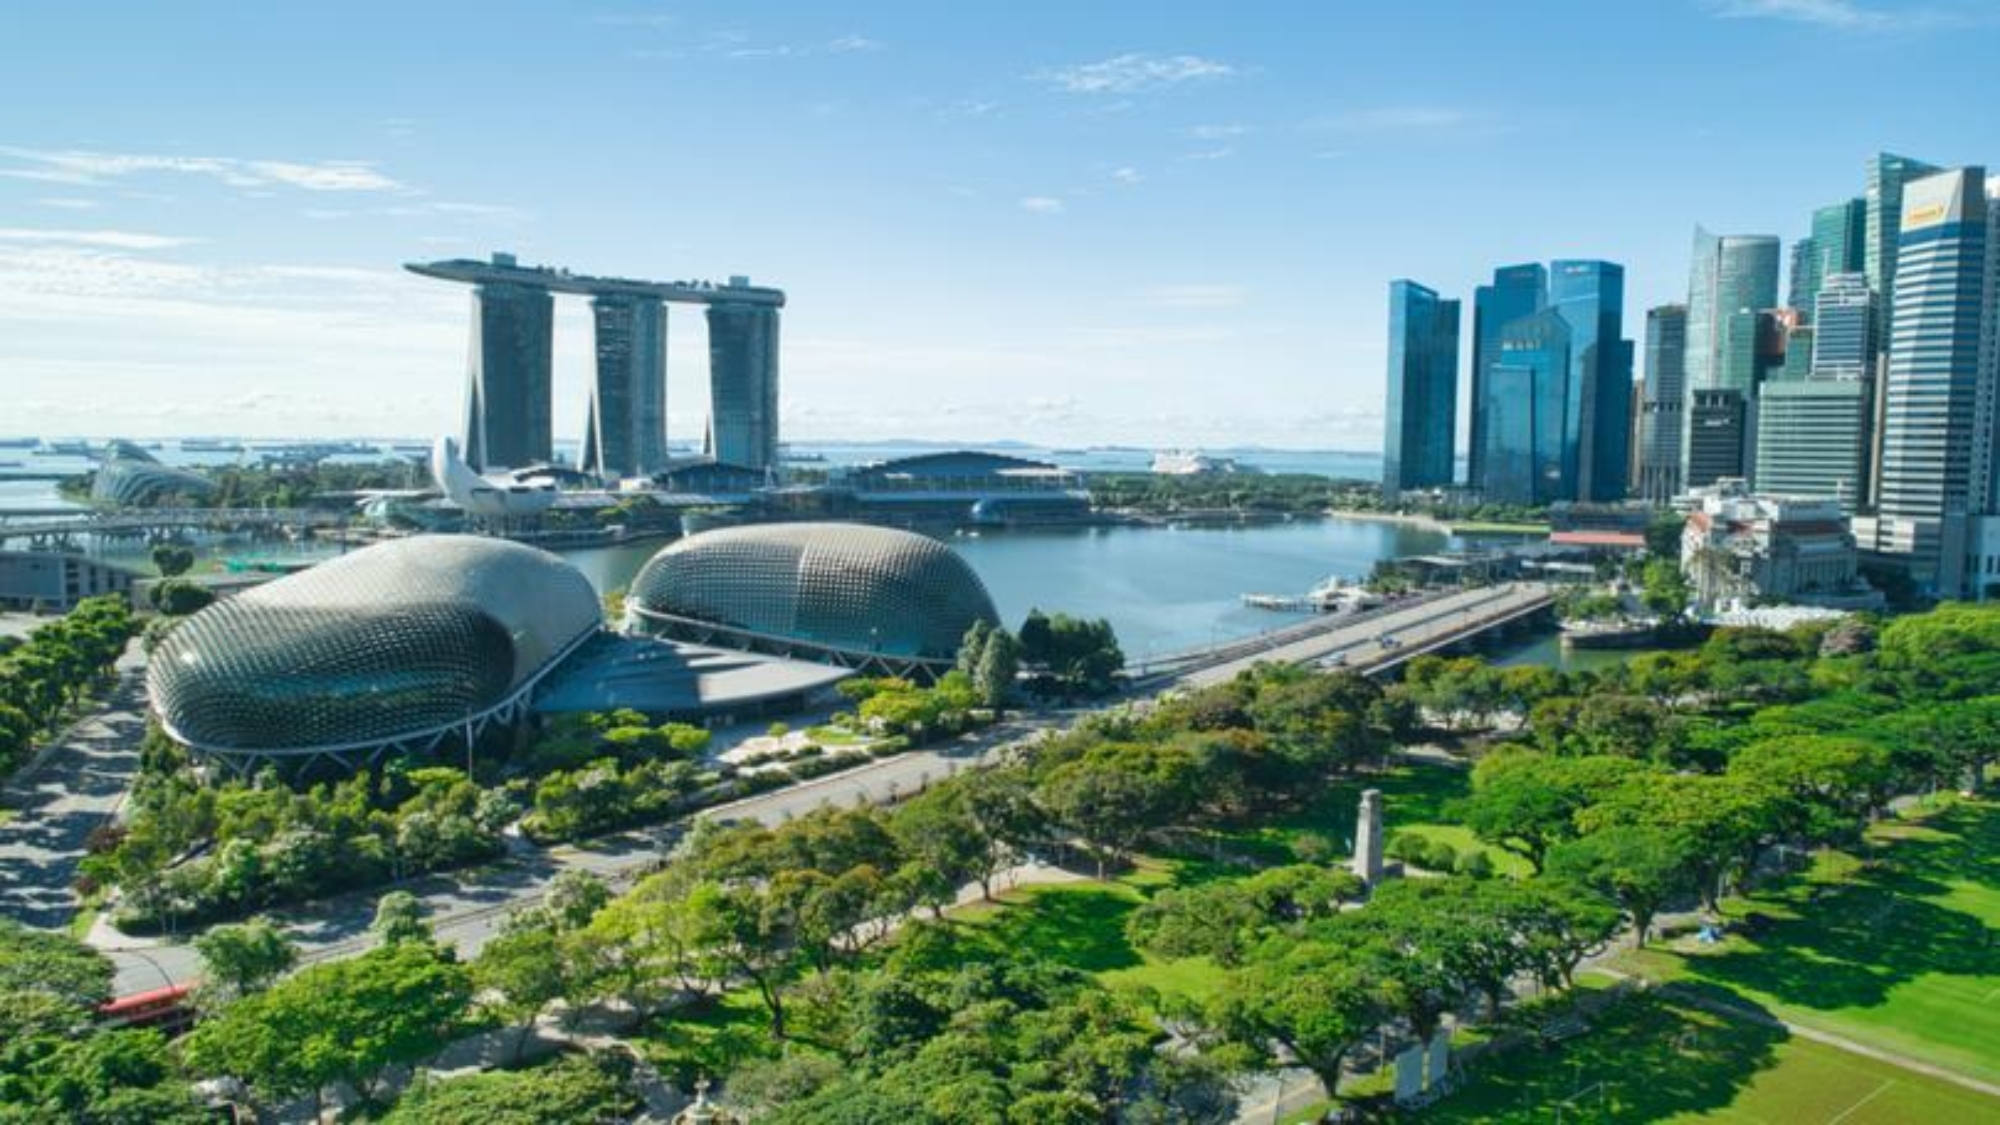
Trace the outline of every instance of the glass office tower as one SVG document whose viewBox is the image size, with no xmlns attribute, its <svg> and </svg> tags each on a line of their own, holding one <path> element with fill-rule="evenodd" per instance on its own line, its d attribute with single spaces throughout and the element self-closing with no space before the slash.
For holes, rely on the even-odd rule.
<svg viewBox="0 0 2000 1125">
<path fill-rule="evenodd" d="M 1679 492 L 1685 399 L 1686 306 L 1674 304 L 1648 310 L 1645 343 L 1645 378 L 1640 427 L 1641 454 L 1637 493 L 1648 500 L 1662 505 Z"/>
<path fill-rule="evenodd" d="M 1879 153 L 1867 163 L 1864 211 L 1864 244 L 1862 269 L 1876 298 L 1875 335 L 1879 347 L 1887 348 L 1888 340 L 1888 321 L 1894 306 L 1903 194 L 1907 182 L 1937 173 L 1938 167 L 1918 160 L 1889 153 Z"/>
<path fill-rule="evenodd" d="M 1498 444 L 1489 431 L 1492 414 L 1504 406 L 1494 389 L 1490 375 L 1491 369 L 1499 360 L 1501 334 L 1508 325 L 1540 311 L 1547 303 L 1547 271 L 1540 263 L 1527 263 L 1496 268 L 1492 284 L 1478 287 L 1475 292 L 1470 397 L 1470 441 L 1468 455 L 1468 485 L 1478 490 L 1487 487 L 1485 466 L 1490 453 Z"/>
<path fill-rule="evenodd" d="M 1761 390 L 1758 402 L 1753 479 L 1757 491 L 1785 495 L 1828 497 L 1837 500 L 1850 515 L 1866 500 L 1867 456 L 1871 416 L 1870 383 L 1863 380 L 1811 379 L 1769 381 Z"/>
<path fill-rule="evenodd" d="M 1610 262 L 1573 260 L 1552 262 L 1549 307 L 1561 315 L 1570 333 L 1569 384 L 1566 388 L 1565 447 L 1565 482 L 1570 486 L 1568 499 L 1609 503 L 1626 498 L 1628 482 L 1633 347 L 1622 335 L 1623 267 Z"/>
<path fill-rule="evenodd" d="M 1992 324 L 1988 208 L 1984 170 L 1975 166 L 1908 180 L 1902 187 L 1887 369 L 1876 550 L 1906 558 L 1913 578 L 1942 597 L 1966 593 L 1969 520 L 1989 507 L 1992 490 L 1992 418 L 1995 370 L 1995 359 L 1984 336 Z"/>
<path fill-rule="evenodd" d="M 1723 359 L 1730 315 L 1767 309 L 1776 306 L 1780 247 L 1777 237 L 1765 235 L 1718 236 L 1696 227 L 1690 273 L 1685 367 L 1688 393 L 1731 388 L 1746 396 L 1752 389 L 1742 377 L 1747 368 L 1742 364 L 1725 372 Z M 1687 441 L 1684 437 L 1682 464 L 1683 487 L 1694 487 L 1705 483 L 1693 472 Z M 1749 355 L 1747 337 L 1736 337 L 1740 356 Z M 1687 434 L 1692 434 L 1693 402 L 1689 402 Z"/>
<path fill-rule="evenodd" d="M 1410 489 L 1450 486 L 1453 482 L 1460 302 L 1441 298 L 1434 290 L 1412 281 L 1398 280 L 1390 284 L 1390 329 L 1386 404 L 1384 490 L 1389 496 Z"/>
<path fill-rule="evenodd" d="M 1872 376 L 1872 358 L 1876 351 L 1873 333 L 1875 303 L 1864 274 L 1857 271 L 1828 275 L 1817 294 L 1811 368 L 1812 377 L 1822 379 L 1866 379 Z"/>
<path fill-rule="evenodd" d="M 1566 454 L 1575 447 L 1567 432 L 1572 335 L 1567 320 L 1551 308 L 1508 323 L 1499 335 L 1497 359 L 1491 369 L 1491 411 L 1488 428 L 1489 455 L 1484 496 L 1495 502 L 1528 505 L 1573 498 L 1572 483 L 1566 476 Z"/>
</svg>

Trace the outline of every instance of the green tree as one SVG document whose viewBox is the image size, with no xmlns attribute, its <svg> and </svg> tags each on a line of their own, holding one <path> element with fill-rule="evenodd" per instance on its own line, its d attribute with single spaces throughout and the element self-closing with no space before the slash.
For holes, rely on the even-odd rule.
<svg viewBox="0 0 2000 1125">
<path fill-rule="evenodd" d="M 1337 1095 L 1342 1066 L 1348 1053 L 1378 1024 L 1383 1014 L 1371 981 L 1362 967 L 1347 960 L 1337 947 L 1315 944 L 1295 944 L 1270 960 L 1261 960 L 1232 974 L 1210 1008 L 1210 1020 L 1229 1038 L 1266 1057 L 1271 1043 L 1280 1045 L 1318 1077 L 1330 1097 Z"/>
<path fill-rule="evenodd" d="M 973 677 L 984 656 L 988 640 L 993 631 L 993 626 L 985 619 L 977 619 L 968 629 L 962 639 L 956 658 L 956 670 Z"/>
<path fill-rule="evenodd" d="M 1020 645 L 1012 634 L 1004 629 L 994 629 L 987 638 L 979 661 L 972 673 L 982 702 L 989 707 L 1001 707 L 1011 694 L 1020 669 Z"/>
<path fill-rule="evenodd" d="M 167 578 L 159 581 L 151 588 L 150 599 L 154 608 L 160 612 L 172 616 L 182 616 L 193 613 L 213 603 L 214 595 L 208 588 L 185 578 Z"/>
<path fill-rule="evenodd" d="M 380 898 L 370 930 L 384 945 L 397 945 L 407 943 L 430 943 L 432 935 L 423 907 L 417 898 L 408 891 L 390 891 Z"/>
<path fill-rule="evenodd" d="M 472 995 L 471 976 L 465 967 L 428 942 L 402 941 L 357 956 L 312 965 L 228 1006 L 196 1026 L 183 1042 L 184 1057 L 199 1074 L 238 1076 L 268 1100 L 310 1094 L 319 1105 L 325 1086 L 346 1081 L 371 1098 L 378 1074 L 389 1065 L 414 1063 L 440 1050 L 458 1030 Z"/>
<path fill-rule="evenodd" d="M 1654 916 L 1673 896 L 1694 890 L 1695 873 L 1685 842 L 1663 829 L 1640 825 L 1616 825 L 1558 845 L 1549 852 L 1547 868 L 1551 875 L 1594 889 L 1618 903 L 1632 921 L 1635 946 L 1643 948 Z"/>
<path fill-rule="evenodd" d="M 162 577 L 169 578 L 184 574 L 191 569 L 195 561 L 195 555 L 192 549 L 183 545 L 161 543 L 150 548 L 149 558 Z"/>
<path fill-rule="evenodd" d="M 31 929 L 6 917 L 0 917 L 0 993 L 39 993 L 77 1009 L 92 1010 L 110 998 L 114 967 L 102 954 L 65 935 Z"/>
<path fill-rule="evenodd" d="M 1692 593 L 1677 561 L 1673 559 L 1659 558 L 1648 562 L 1643 570 L 1642 585 L 1642 600 L 1647 608 L 1664 619 L 1677 618 L 1684 614 L 1691 600 Z"/>
<path fill-rule="evenodd" d="M 207 985 L 215 990 L 216 999 L 224 1001 L 261 989 L 292 967 L 297 962 L 298 950 L 284 932 L 264 918 L 257 917 L 240 924 L 217 925 L 196 937 L 194 944 L 203 961 Z"/>
</svg>

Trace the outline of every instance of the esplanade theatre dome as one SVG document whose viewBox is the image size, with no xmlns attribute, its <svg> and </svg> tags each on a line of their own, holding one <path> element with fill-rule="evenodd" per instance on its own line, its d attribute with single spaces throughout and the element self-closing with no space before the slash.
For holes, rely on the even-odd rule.
<svg viewBox="0 0 2000 1125">
<path fill-rule="evenodd" d="M 601 625 L 599 601 L 584 575 L 552 554 L 505 540 L 439 534 L 377 544 L 241 593 L 200 611 L 174 629 L 151 657 L 148 682 L 154 708 L 170 734 L 187 745 L 217 755 L 275 758 L 412 746 L 511 717 L 538 679 Z"/>
<path fill-rule="evenodd" d="M 707 643 L 803 657 L 894 672 L 936 670 L 952 662 L 963 638 L 975 622 L 998 623 L 992 599 L 976 573 L 957 553 L 938 541 L 912 533 L 869 525 L 834 523 L 780 523 L 721 529 L 688 537 L 661 550 L 639 571 L 628 600 L 628 623 L 635 629 Z"/>
</svg>

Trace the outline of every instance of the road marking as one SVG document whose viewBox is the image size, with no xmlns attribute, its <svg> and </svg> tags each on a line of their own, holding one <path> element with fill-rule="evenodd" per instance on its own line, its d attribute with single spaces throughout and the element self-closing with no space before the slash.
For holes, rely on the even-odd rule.
<svg viewBox="0 0 2000 1125">
<path fill-rule="evenodd" d="M 1896 1079 L 1887 1079 L 1877 1088 L 1851 1105 L 1845 1110 L 1828 1121 L 1825 1125 L 1834 1125 L 1850 1116 L 1864 1105 L 1873 1100 L 1893 1086 L 1897 1084 Z"/>
</svg>

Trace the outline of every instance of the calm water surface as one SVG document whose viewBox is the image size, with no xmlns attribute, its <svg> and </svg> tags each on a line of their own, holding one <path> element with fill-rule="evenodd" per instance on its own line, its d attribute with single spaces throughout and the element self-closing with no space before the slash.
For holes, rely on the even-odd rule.
<svg viewBox="0 0 2000 1125">
<path fill-rule="evenodd" d="M 1241 527 L 1083 528 L 967 532 L 946 538 L 984 580 L 1004 620 L 1013 627 L 1035 607 L 1110 620 L 1129 657 L 1136 659 L 1295 623 L 1301 616 L 1243 607 L 1241 593 L 1301 594 L 1330 575 L 1364 578 L 1377 560 L 1450 548 L 1458 541 L 1439 532 L 1383 522 L 1325 519 Z M 658 544 L 639 544 L 564 553 L 600 590 L 625 586 Z"/>
</svg>

